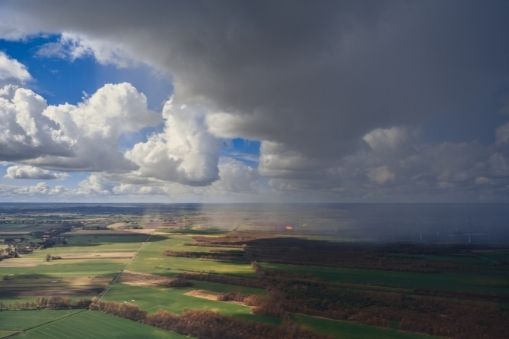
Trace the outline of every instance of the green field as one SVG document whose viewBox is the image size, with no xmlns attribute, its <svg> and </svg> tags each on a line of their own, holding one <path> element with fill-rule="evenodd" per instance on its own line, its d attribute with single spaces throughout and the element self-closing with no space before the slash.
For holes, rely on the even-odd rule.
<svg viewBox="0 0 509 339">
<path fill-rule="evenodd" d="M 505 271 L 498 272 L 494 271 L 482 273 L 477 272 L 471 273 L 454 272 L 426 273 L 384 271 L 378 270 L 325 267 L 321 266 L 277 264 L 273 263 L 263 263 L 263 267 L 270 269 L 282 270 L 303 275 L 313 276 L 324 281 L 340 284 L 351 284 L 390 287 L 406 289 L 438 289 L 500 295 L 509 295 L 509 272 Z"/>
<path fill-rule="evenodd" d="M 211 310 L 230 315 L 241 314 L 251 314 L 250 309 L 248 307 L 232 303 L 215 301 L 184 295 L 185 293 L 194 289 L 194 287 L 188 288 L 155 288 L 131 286 L 122 284 L 114 284 L 102 300 L 112 300 L 122 302 L 131 302 L 136 304 L 142 309 L 151 312 L 161 309 L 171 311 L 175 313 L 181 313 L 187 310 L 196 309 L 207 310 Z"/>
<path fill-rule="evenodd" d="M 138 243 L 149 240 L 150 236 L 143 234 L 121 235 L 116 235 L 100 234 L 92 235 L 75 233 L 75 234 L 70 233 L 71 236 L 67 237 L 67 242 L 69 245 L 80 246 L 91 246 L 103 244 L 118 243 Z M 152 237 L 151 241 L 156 241 L 162 238 Z"/>
<path fill-rule="evenodd" d="M 11 336 L 16 333 L 18 332 L 14 331 L 10 331 L 4 330 L 0 330 L 0 338 L 3 338 Z"/>
<path fill-rule="evenodd" d="M 187 246 L 184 244 L 194 242 L 191 236 L 181 235 L 171 235 L 167 240 L 145 243 L 138 253 L 135 259 L 131 262 L 127 268 L 131 271 L 143 272 L 153 274 L 172 275 L 185 272 L 210 272 L 246 276 L 254 276 L 254 272 L 250 264 L 244 263 L 225 262 L 212 260 L 189 258 L 163 256 L 164 250 L 181 251 L 195 251 L 196 247 Z M 199 247 L 199 251 L 207 251 L 214 248 L 203 247 Z"/>
<path fill-rule="evenodd" d="M 152 312 L 159 310 L 166 310 L 176 314 L 180 314 L 188 310 L 206 310 L 218 312 L 222 314 L 236 317 L 248 320 L 259 321 L 267 323 L 279 323 L 277 319 L 268 316 L 254 315 L 249 307 L 236 303 L 210 300 L 186 295 L 184 293 L 197 289 L 215 292 L 227 291 L 231 287 L 230 291 L 246 292 L 253 291 L 260 293 L 264 293 L 258 289 L 254 289 L 237 286 L 223 284 L 203 282 L 194 282 L 194 286 L 187 288 L 155 288 L 131 286 L 123 284 L 114 284 L 102 299 L 120 302 L 127 302 L 135 304 L 145 311 Z"/>
<path fill-rule="evenodd" d="M 340 339 L 357 339 L 361 338 L 380 339 L 420 339 L 433 338 L 430 336 L 400 331 L 357 323 L 349 321 L 342 321 L 304 315 L 296 314 L 292 316 L 295 321 L 305 327 L 320 333 Z"/>
<path fill-rule="evenodd" d="M 146 325 L 100 312 L 96 311 L 46 311 L 10 311 L 0 312 L 0 327 L 16 331 L 23 331 L 14 336 L 16 338 L 53 338 L 55 339 L 66 338 L 111 338 L 185 338 L 185 337 L 172 332 L 162 330 Z"/>
<path fill-rule="evenodd" d="M 21 331 L 67 316 L 80 312 L 81 310 L 36 310 L 31 311 L 0 311 L 0 330 L 9 331 Z"/>
<path fill-rule="evenodd" d="M 68 260 L 64 261 L 56 261 L 49 263 L 42 263 L 33 267 L 2 267 L 0 276 L 4 276 L 12 274 L 15 275 L 33 275 L 37 274 L 55 276 L 53 277 L 64 276 L 75 276 L 100 275 L 111 274 L 117 272 L 123 268 L 125 264 L 121 262 L 113 262 L 106 260 Z"/>
<path fill-rule="evenodd" d="M 193 281 L 193 289 L 198 289 L 221 293 L 236 292 L 245 295 L 264 295 L 268 292 L 266 290 L 259 288 L 255 288 L 228 284 L 211 282 L 201 281 Z"/>
</svg>

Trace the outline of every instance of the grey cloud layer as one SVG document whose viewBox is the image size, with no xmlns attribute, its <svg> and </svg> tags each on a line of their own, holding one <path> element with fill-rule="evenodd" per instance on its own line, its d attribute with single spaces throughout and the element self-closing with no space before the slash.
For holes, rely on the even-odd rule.
<svg viewBox="0 0 509 339">
<path fill-rule="evenodd" d="M 112 41 L 123 46 L 129 54 L 163 68 L 175 77 L 179 97 L 206 97 L 225 111 L 250 117 L 236 121 L 235 131 L 261 139 L 280 142 L 307 154 L 334 155 L 345 152 L 355 139 L 377 127 L 419 122 L 443 114 L 471 117 L 475 124 L 487 101 L 496 99 L 497 90 L 506 80 L 509 67 L 506 58 L 509 46 L 504 32 L 509 31 L 507 2 L 445 1 L 363 1 L 322 1 L 318 3 L 306 1 L 216 1 L 126 1 L 120 6 L 115 2 L 93 1 L 14 1 L 7 7 L 13 19 L 26 18 L 21 22 L 31 22 L 27 30 L 68 31 L 83 34 L 91 39 Z M 104 45 L 95 50 L 104 51 Z"/>
</svg>

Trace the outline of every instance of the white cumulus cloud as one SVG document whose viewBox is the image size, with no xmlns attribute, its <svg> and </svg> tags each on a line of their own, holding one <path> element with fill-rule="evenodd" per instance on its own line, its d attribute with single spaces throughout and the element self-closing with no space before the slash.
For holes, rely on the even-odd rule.
<svg viewBox="0 0 509 339">
<path fill-rule="evenodd" d="M 23 83 L 32 79 L 32 78 L 25 65 L 16 60 L 11 58 L 7 55 L 4 52 L 0 51 L 0 86 L 2 82 L 11 81 L 15 81 Z"/>
<path fill-rule="evenodd" d="M 62 179 L 67 177 L 67 173 L 59 172 L 45 170 L 37 167 L 26 165 L 15 165 L 7 168 L 5 177 L 12 179 L 42 179 L 46 180 L 55 179 Z"/>
<path fill-rule="evenodd" d="M 85 56 L 93 56 L 100 64 L 112 64 L 122 68 L 138 63 L 134 60 L 127 56 L 120 45 L 112 41 L 106 41 L 99 39 L 95 39 L 74 33 L 64 32 L 57 42 L 50 42 L 43 45 L 37 50 L 36 55 L 42 57 L 54 57 L 68 59 L 72 61 Z"/>
<path fill-rule="evenodd" d="M 30 161 L 31 164 L 44 167 L 65 170 L 114 171 L 127 171 L 137 169 L 136 165 L 124 157 L 123 153 L 119 149 L 118 141 L 121 135 L 137 131 L 145 127 L 157 125 L 161 120 L 161 114 L 148 109 L 146 96 L 139 92 L 130 83 L 122 83 L 118 84 L 106 84 L 87 99 L 77 105 L 67 104 L 47 107 L 44 111 L 44 115 L 59 125 L 63 133 L 74 140 L 72 147 L 72 156 L 43 156 Z"/>
<path fill-rule="evenodd" d="M 189 185 L 206 185 L 216 180 L 218 176 L 219 140 L 209 133 L 205 120 L 205 113 L 200 105 L 188 105 L 176 104 L 169 100 L 163 108 L 163 116 L 165 120 L 165 127 L 163 132 L 152 136 L 145 142 L 139 143 L 126 153 L 127 158 L 139 166 L 139 175 L 169 181 L 173 181 Z"/>
<path fill-rule="evenodd" d="M 44 155 L 65 156 L 69 156 L 72 152 L 70 148 L 73 142 L 72 138 L 65 135 L 56 122 L 43 114 L 44 110 L 48 107 L 46 102 L 41 96 L 28 89 L 20 88 L 10 85 L 0 88 L 0 160 L 5 160 L 9 161 L 16 160 L 32 159 Z"/>
</svg>

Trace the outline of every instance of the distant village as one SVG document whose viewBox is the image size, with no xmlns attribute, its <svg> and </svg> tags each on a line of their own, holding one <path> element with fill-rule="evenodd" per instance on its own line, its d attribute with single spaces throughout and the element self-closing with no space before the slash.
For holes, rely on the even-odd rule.
<svg viewBox="0 0 509 339">
<path fill-rule="evenodd" d="M 65 237 L 61 235 L 66 232 L 71 231 L 73 227 L 78 226 L 71 224 L 63 224 L 43 231 L 21 232 L 2 232 L 4 248 L 0 248 L 0 261 L 9 258 L 16 258 L 24 254 L 29 254 L 38 249 L 42 249 L 54 246 L 58 244 L 65 244 L 66 242 Z"/>
</svg>

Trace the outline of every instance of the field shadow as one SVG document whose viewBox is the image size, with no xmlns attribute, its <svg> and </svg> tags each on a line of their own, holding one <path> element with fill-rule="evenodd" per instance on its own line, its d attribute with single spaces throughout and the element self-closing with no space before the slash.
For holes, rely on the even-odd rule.
<svg viewBox="0 0 509 339">
<path fill-rule="evenodd" d="M 102 286 L 97 282 L 92 279 L 90 284 L 76 285 L 51 275 L 41 274 L 35 274 L 18 274 L 4 277 L 0 282 L 0 299 L 7 299 L 21 297 L 35 297 L 81 297 L 97 295 L 103 291 L 106 285 Z"/>
<path fill-rule="evenodd" d="M 66 238 L 66 242 L 65 246 L 97 246 L 102 244 L 113 243 L 131 243 L 152 242 L 156 242 L 168 239 L 164 236 L 156 235 L 152 236 L 142 235 L 77 235 Z"/>
</svg>

